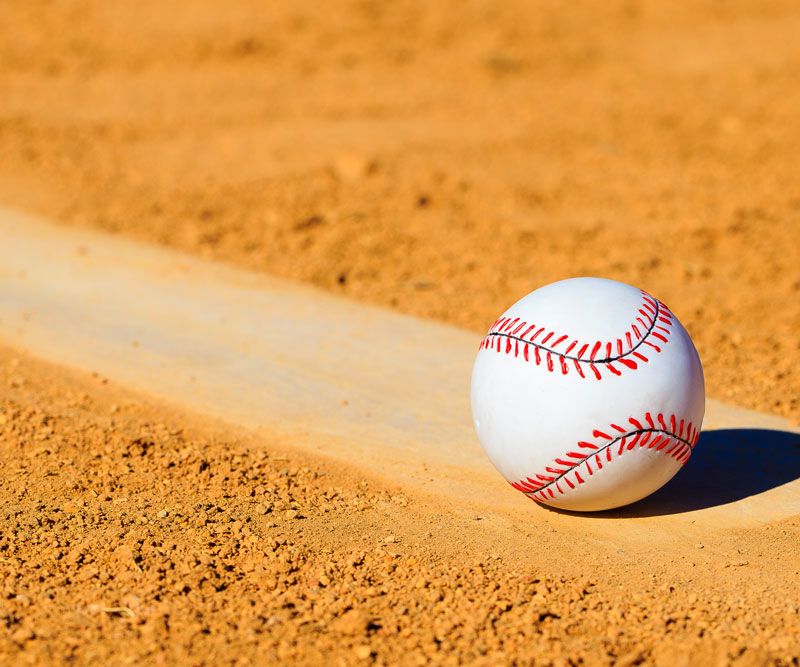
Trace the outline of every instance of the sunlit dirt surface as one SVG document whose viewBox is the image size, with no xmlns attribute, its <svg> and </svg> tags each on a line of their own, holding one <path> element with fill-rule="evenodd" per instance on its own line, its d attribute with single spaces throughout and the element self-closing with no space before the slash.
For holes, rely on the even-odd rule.
<svg viewBox="0 0 800 667">
<path fill-rule="evenodd" d="M 575 275 L 598 275 L 637 284 L 665 301 L 691 332 L 706 367 L 708 395 L 748 407 L 800 418 L 800 275 L 798 147 L 800 143 L 800 13 L 795 2 L 371 2 L 30 1 L 5 4 L 0 23 L 0 199 L 2 203 L 310 283 L 353 298 L 467 327 L 479 337 L 508 305 L 540 284 Z M 326 461 L 302 457 L 280 438 L 260 437 L 184 414 L 81 373 L 48 366 L 3 347 L 0 357 L 0 663 L 159 664 L 259 664 L 279 660 L 310 664 L 538 663 L 575 664 L 799 664 L 798 519 L 715 533 L 691 546 L 656 547 L 646 541 L 615 552 L 591 536 L 561 532 L 563 517 L 553 512 L 544 530 L 444 505 Z"/>
<path fill-rule="evenodd" d="M 796 518 L 747 530 L 712 531 L 697 544 L 659 545 L 643 538 L 613 550 L 590 534 L 578 538 L 557 513 L 533 526 L 522 515 L 509 523 L 492 514 L 476 513 L 391 486 L 329 461 L 300 456 L 278 438 L 262 438 L 170 409 L 114 387 L 103 378 L 35 362 L 7 348 L 0 348 L 0 653 L 1 663 L 204 664 L 257 664 L 285 660 L 309 664 L 529 663 L 558 664 L 795 664 L 800 656 L 800 591 L 797 576 L 800 523 Z"/>
<path fill-rule="evenodd" d="M 689 329 L 705 362 L 710 396 L 758 409 L 800 417 L 800 380 L 797 375 L 800 317 L 800 187 L 796 159 L 800 138 L 800 40 L 800 13 L 795 2 L 540 2 L 257 2 L 32 1 L 7 4 L 0 32 L 0 200 L 68 222 L 107 229 L 305 281 L 370 302 L 484 331 L 506 307 L 539 285 L 570 276 L 598 275 L 636 284 L 663 299 Z"/>
</svg>

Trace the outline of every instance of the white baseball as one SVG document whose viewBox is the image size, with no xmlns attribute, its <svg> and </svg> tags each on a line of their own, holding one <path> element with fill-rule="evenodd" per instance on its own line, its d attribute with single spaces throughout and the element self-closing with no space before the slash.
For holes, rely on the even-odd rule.
<svg viewBox="0 0 800 667">
<path fill-rule="evenodd" d="M 705 393 L 701 363 L 688 333 L 663 303 L 641 290 L 617 281 L 595 278 L 576 278 L 551 284 L 531 292 L 506 311 L 491 327 L 480 347 L 472 374 L 471 391 L 472 413 L 477 434 L 489 459 L 511 485 L 536 501 L 567 510 L 590 511 L 610 509 L 639 500 L 665 485 L 688 460 L 698 439 L 704 413 Z"/>
</svg>

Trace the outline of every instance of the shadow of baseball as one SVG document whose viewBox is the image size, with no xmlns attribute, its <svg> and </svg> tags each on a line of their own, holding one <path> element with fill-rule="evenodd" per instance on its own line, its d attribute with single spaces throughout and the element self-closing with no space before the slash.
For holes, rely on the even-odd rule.
<svg viewBox="0 0 800 667">
<path fill-rule="evenodd" d="M 684 513 L 733 503 L 800 479 L 800 433 L 762 429 L 720 429 L 702 432 L 691 458 L 680 472 L 661 489 L 638 502 L 615 510 L 580 515 L 586 517 L 609 518 L 626 518 L 655 516 Z M 800 492 L 797 503 L 800 509 Z"/>
</svg>

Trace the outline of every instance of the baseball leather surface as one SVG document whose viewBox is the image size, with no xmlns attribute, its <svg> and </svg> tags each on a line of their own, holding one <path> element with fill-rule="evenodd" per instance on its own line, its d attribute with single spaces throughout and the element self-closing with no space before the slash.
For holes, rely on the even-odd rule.
<svg viewBox="0 0 800 667">
<path fill-rule="evenodd" d="M 640 289 L 615 281 L 596 278 L 577 278 L 553 283 L 531 293 L 509 308 L 492 326 L 482 342 L 473 370 L 471 389 L 472 413 L 477 434 L 490 460 L 511 485 L 534 500 L 563 509 L 589 511 L 609 509 L 637 501 L 663 486 L 689 459 L 698 439 L 704 412 L 705 394 L 701 363 L 688 333 L 664 304 Z"/>
</svg>

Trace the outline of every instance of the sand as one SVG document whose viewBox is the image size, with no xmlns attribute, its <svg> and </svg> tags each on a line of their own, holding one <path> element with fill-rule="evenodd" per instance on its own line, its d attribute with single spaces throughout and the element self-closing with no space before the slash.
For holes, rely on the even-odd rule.
<svg viewBox="0 0 800 667">
<path fill-rule="evenodd" d="M 303 281 L 349 297 L 466 327 L 480 335 L 505 307 L 538 285 L 573 275 L 600 275 L 637 284 L 664 300 L 690 330 L 704 362 L 709 396 L 799 420 L 800 181 L 796 178 L 800 93 L 796 83 L 800 15 L 794 3 L 545 2 L 338 3 L 72 2 L 33 0 L 4 7 L 0 41 L 0 201 L 56 218 Z M 665 557 L 652 544 L 608 560 L 593 539 L 560 539 L 556 517 L 552 534 L 506 532 L 372 479 L 329 461 L 306 461 L 286 441 L 258 440 L 108 385 L 3 349 L 0 391 L 2 615 L 0 661 L 243 663 L 287 658 L 300 662 L 517 662 L 795 664 L 799 661 L 797 519 L 726 533 Z"/>
</svg>

